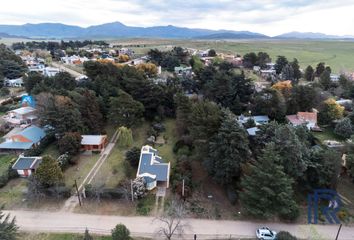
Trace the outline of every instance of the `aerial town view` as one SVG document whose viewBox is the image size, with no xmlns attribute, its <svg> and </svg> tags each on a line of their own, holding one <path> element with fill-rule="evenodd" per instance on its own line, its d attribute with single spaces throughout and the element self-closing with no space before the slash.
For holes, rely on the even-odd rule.
<svg viewBox="0 0 354 240">
<path fill-rule="evenodd" d="M 204 0 L 196 1 L 174 0 L 169 1 L 155 0 L 62 0 L 2 1 L 0 11 L 0 240 L 228 240 L 354 240 L 354 0 L 321 1 L 317 0 Z"/>
</svg>

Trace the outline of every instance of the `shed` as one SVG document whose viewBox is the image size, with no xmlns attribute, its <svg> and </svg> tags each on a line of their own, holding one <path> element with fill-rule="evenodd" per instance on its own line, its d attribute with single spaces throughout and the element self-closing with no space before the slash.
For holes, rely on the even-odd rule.
<svg viewBox="0 0 354 240">
<path fill-rule="evenodd" d="M 34 173 L 42 161 L 42 158 L 40 157 L 28 157 L 20 156 L 17 160 L 12 167 L 12 169 L 17 170 L 17 173 L 22 177 L 27 177 Z"/>
</svg>

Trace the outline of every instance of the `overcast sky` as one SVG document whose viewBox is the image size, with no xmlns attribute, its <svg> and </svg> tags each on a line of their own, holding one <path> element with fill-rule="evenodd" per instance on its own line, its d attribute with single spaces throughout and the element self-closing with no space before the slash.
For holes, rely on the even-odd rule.
<svg viewBox="0 0 354 240">
<path fill-rule="evenodd" d="M 16 24 L 50 22 L 58 22 L 73 25 L 86 26 L 118 21 L 130 26 L 152 26 L 171 25 L 187 27 L 213 29 L 246 30 L 262 33 L 272 36 L 291 31 L 312 32 L 320 32 L 328 34 L 345 35 L 354 35 L 354 0 L 186 0 L 68 0 L 2 0 L 0 10 L 0 24 Z"/>
</svg>

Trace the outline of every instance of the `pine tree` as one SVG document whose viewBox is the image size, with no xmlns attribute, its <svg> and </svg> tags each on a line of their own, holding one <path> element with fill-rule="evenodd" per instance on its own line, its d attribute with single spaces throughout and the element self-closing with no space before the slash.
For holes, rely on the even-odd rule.
<svg viewBox="0 0 354 240">
<path fill-rule="evenodd" d="M 304 76 L 307 81 L 313 81 L 314 77 L 314 70 L 311 65 L 310 65 L 306 68 Z"/>
<path fill-rule="evenodd" d="M 89 233 L 89 231 L 86 227 L 83 240 L 93 240 L 93 238 Z"/>
<path fill-rule="evenodd" d="M 248 145 L 248 140 L 247 135 L 244 129 L 235 121 L 235 117 L 232 113 L 225 111 L 225 116 L 220 128 L 216 136 L 211 139 L 209 143 L 209 153 L 204 163 L 209 173 L 213 178 L 217 182 L 224 185 L 229 184 L 236 178 L 240 177 L 241 171 L 241 164 L 248 160 L 250 151 Z"/>
<path fill-rule="evenodd" d="M 15 218 L 10 219 L 10 215 L 9 214 L 5 215 L 2 211 L 2 207 L 0 210 L 0 239 L 7 240 L 16 240 L 17 238 L 17 233 L 18 227 L 16 226 L 16 222 Z"/>
<path fill-rule="evenodd" d="M 42 162 L 41 163 L 37 169 L 34 175 L 35 179 L 44 187 L 50 187 L 54 186 L 54 185 L 62 182 L 63 178 L 63 174 L 61 169 L 57 161 L 53 158 L 52 157 L 47 155 L 42 158 Z"/>
<path fill-rule="evenodd" d="M 278 215 L 283 218 L 290 219 L 295 219 L 298 214 L 298 207 L 294 199 L 292 185 L 293 181 L 284 173 L 284 169 L 280 163 L 280 157 L 275 148 L 274 143 L 270 143 L 266 147 L 256 163 L 251 166 L 251 173 L 243 177 L 241 184 L 243 190 L 240 194 L 241 202 L 247 213 L 253 216 L 261 218 L 267 218 Z"/>
</svg>

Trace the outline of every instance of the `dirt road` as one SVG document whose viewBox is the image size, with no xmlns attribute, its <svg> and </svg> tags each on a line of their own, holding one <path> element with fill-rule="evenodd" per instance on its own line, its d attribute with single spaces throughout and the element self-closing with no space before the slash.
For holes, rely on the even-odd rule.
<svg viewBox="0 0 354 240">
<path fill-rule="evenodd" d="M 142 236 L 158 238 L 154 235 L 160 224 L 151 217 L 131 217 L 81 214 L 61 212 L 45 212 L 23 211 L 4 211 L 16 217 L 20 230 L 34 232 L 64 232 L 83 233 L 86 227 L 93 233 L 109 235 L 111 230 L 116 224 L 121 223 L 125 224 L 130 230 L 133 236 Z M 324 239 L 335 239 L 338 227 L 337 225 L 312 225 L 280 224 L 282 223 L 266 224 L 242 221 L 207 220 L 193 219 L 186 219 L 185 221 L 188 225 L 184 232 L 187 234 L 186 239 L 192 239 L 192 234 L 196 233 L 199 239 L 217 239 L 233 237 L 233 238 L 250 237 L 254 237 L 256 229 L 261 226 L 266 225 L 278 231 L 283 230 L 288 231 L 302 239 L 318 239 L 316 232 Z M 338 240 L 354 240 L 354 227 L 349 227 L 343 226 Z"/>
</svg>

